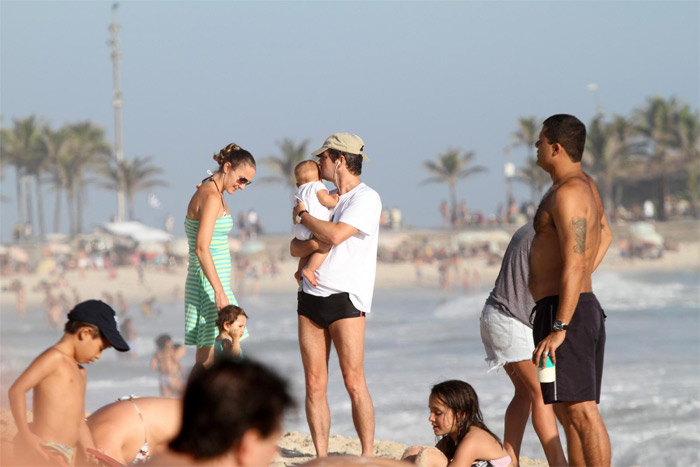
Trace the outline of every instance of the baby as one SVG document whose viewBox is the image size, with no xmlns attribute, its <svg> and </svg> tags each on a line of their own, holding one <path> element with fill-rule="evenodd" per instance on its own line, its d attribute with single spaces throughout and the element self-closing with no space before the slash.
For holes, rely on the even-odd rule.
<svg viewBox="0 0 700 467">
<path fill-rule="evenodd" d="M 339 194 L 330 194 L 320 178 L 320 171 L 316 161 L 307 160 L 299 163 L 295 168 L 295 173 L 297 189 L 294 196 L 302 201 L 307 210 L 312 216 L 321 220 L 328 221 L 331 213 L 330 208 L 337 206 Z M 302 276 L 315 286 L 318 285 L 315 276 L 315 272 L 329 254 L 329 248 L 317 250 L 309 256 L 300 258 L 297 272 L 294 277 L 300 282 Z M 304 226 L 300 224 L 294 224 L 294 231 L 295 237 L 300 240 L 309 240 L 312 236 L 311 232 Z"/>
<path fill-rule="evenodd" d="M 116 314 L 110 306 L 100 300 L 88 300 L 77 305 L 70 311 L 63 335 L 59 342 L 39 355 L 17 379 L 9 389 L 9 398 L 11 409 L 18 431 L 15 455 L 20 454 L 22 458 L 17 460 L 32 465 L 45 464 L 70 466 L 74 464 L 76 446 L 80 444 L 82 449 L 94 448 L 92 437 L 85 421 L 86 370 L 81 365 L 99 360 L 103 350 L 110 347 L 122 352 L 128 351 L 129 347 L 118 330 Z M 26 393 L 33 389 L 33 423 L 29 425 L 27 418 Z"/>
</svg>

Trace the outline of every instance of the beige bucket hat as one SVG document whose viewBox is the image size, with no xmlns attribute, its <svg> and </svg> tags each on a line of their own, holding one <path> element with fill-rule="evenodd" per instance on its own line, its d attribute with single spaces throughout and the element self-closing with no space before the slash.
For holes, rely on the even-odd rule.
<svg viewBox="0 0 700 467">
<path fill-rule="evenodd" d="M 312 155 L 314 157 L 319 155 L 328 149 L 333 149 L 345 153 L 361 155 L 367 163 L 370 159 L 363 153 L 364 145 L 363 140 L 357 135 L 349 133 L 335 133 L 327 138 L 321 148 L 313 152 Z"/>
</svg>

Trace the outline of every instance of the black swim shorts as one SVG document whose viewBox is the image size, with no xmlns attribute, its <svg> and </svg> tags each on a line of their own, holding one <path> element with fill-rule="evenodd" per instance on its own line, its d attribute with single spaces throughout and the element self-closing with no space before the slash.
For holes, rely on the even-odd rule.
<svg viewBox="0 0 700 467">
<path fill-rule="evenodd" d="M 327 297 L 322 297 L 309 294 L 299 290 L 298 295 L 298 304 L 297 313 L 310 319 L 319 326 L 323 328 L 327 328 L 334 322 L 340 319 L 349 318 L 364 317 L 366 313 L 359 311 L 352 303 L 347 292 L 332 294 Z"/>
<path fill-rule="evenodd" d="M 580 294 L 580 298 L 566 334 L 565 340 L 556 351 L 556 380 L 551 383 L 541 383 L 542 394 L 545 403 L 590 401 L 594 400 L 599 404 L 603 370 L 604 352 L 606 338 L 605 325 L 605 314 L 594 294 L 589 292 Z M 559 300 L 557 295 L 538 300 L 534 310 L 533 335 L 535 346 L 552 332 L 552 324 L 555 319 Z"/>
</svg>

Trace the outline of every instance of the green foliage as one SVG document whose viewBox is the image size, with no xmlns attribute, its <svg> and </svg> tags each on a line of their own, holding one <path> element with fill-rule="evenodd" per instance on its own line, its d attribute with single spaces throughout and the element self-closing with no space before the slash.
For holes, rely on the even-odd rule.
<svg viewBox="0 0 700 467">
<path fill-rule="evenodd" d="M 276 173 L 272 176 L 259 177 L 255 182 L 262 183 L 281 183 L 287 186 L 293 193 L 296 188 L 296 180 L 294 174 L 294 169 L 299 162 L 311 158 L 308 149 L 309 140 L 307 139 L 298 144 L 290 139 L 286 138 L 277 142 L 280 152 L 280 156 L 270 156 L 262 159 L 261 162 Z"/>
<path fill-rule="evenodd" d="M 423 165 L 433 176 L 423 181 L 423 183 L 446 183 L 449 187 L 452 210 L 451 222 L 453 226 L 456 219 L 457 204 L 456 187 L 457 180 L 467 178 L 475 174 L 483 172 L 487 170 L 484 166 L 476 165 L 478 166 L 469 167 L 474 157 L 473 151 L 468 151 L 462 154 L 456 149 L 448 149 L 447 151 L 439 155 L 436 161 L 426 161 Z"/>
</svg>

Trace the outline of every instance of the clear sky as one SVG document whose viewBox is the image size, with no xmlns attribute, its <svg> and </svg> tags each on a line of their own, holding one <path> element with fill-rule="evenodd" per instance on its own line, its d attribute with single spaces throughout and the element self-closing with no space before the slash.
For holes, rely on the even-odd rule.
<svg viewBox="0 0 700 467">
<path fill-rule="evenodd" d="M 361 135 L 371 162 L 364 167 L 363 180 L 379 192 L 386 208 L 399 207 L 410 226 L 437 227 L 441 223 L 438 205 L 448 197 L 447 185 L 421 183 L 429 176 L 422 164 L 449 148 L 475 151 L 475 163 L 488 167 L 488 172 L 460 182 L 456 191 L 469 208 L 492 214 L 505 199 L 504 154 L 519 117 L 532 115 L 542 119 L 554 113 L 572 113 L 588 124 L 596 110 L 596 95 L 585 86 L 596 82 L 605 113 L 628 115 L 651 96 L 676 97 L 697 109 L 700 101 L 700 1 L 456 2 L 332 2 L 123 1 L 118 8 L 122 61 L 124 157 L 153 156 L 170 186 L 152 190 L 162 202 L 160 210 L 148 207 L 146 192 L 136 197 L 137 218 L 159 228 L 166 213 L 176 216 L 176 233 L 181 233 L 186 206 L 195 186 L 215 164 L 210 156 L 232 141 L 242 145 L 259 159 L 276 153 L 280 138 L 311 139 L 310 150 L 318 148 L 329 134 L 343 130 Z M 104 128 L 113 142 L 112 69 L 108 40 L 112 3 L 103 1 L 0 1 L 0 108 L 3 126 L 10 126 L 14 118 L 36 115 L 55 126 L 88 120 Z M 255 207 L 268 231 L 288 232 L 291 221 L 289 194 L 281 185 L 254 185 L 227 198 L 233 213 Z M 91 187 L 85 227 L 105 221 L 116 211 L 116 195 Z M 7 241 L 16 218 L 14 170 L 5 169 L 0 193 L 11 200 L 1 204 L 1 239 Z M 512 161 L 520 167 L 528 151 L 522 147 L 511 152 Z M 515 183 L 518 201 L 529 198 L 527 186 Z M 51 226 L 54 200 L 47 200 L 46 223 Z M 258 176 L 271 173 L 259 163 Z"/>
</svg>

